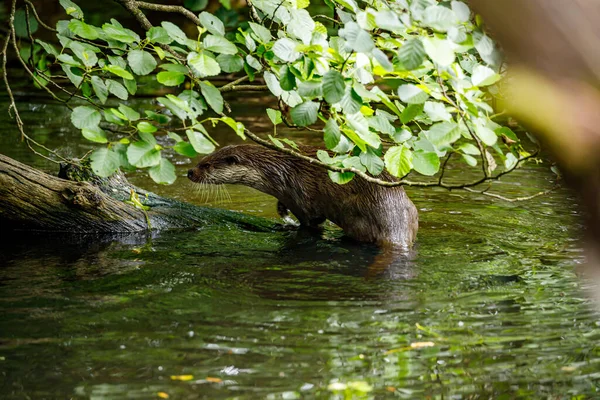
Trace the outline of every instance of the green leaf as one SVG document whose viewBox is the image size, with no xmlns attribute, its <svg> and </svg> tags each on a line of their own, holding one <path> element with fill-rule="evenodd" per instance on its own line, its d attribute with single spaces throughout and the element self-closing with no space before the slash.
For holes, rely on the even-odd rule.
<svg viewBox="0 0 600 400">
<path fill-rule="evenodd" d="M 335 148 L 340 142 L 341 135 L 339 127 L 337 123 L 334 118 L 330 118 L 327 122 L 324 128 L 324 139 L 326 147 L 331 150 Z"/>
<path fill-rule="evenodd" d="M 398 54 L 399 59 L 404 67 L 408 70 L 413 70 L 421 66 L 426 56 L 425 49 L 423 43 L 420 38 L 412 38 L 404 43 L 404 45 L 399 49 Z"/>
<path fill-rule="evenodd" d="M 184 141 L 180 141 L 176 143 L 176 144 L 173 148 L 176 152 L 184 156 L 192 158 L 197 156 L 198 154 L 190 143 Z"/>
<path fill-rule="evenodd" d="M 261 25 L 253 22 L 249 22 L 249 25 L 252 30 L 260 42 L 264 44 L 268 43 L 272 40 L 272 36 L 269 30 Z"/>
<path fill-rule="evenodd" d="M 163 97 L 156 98 L 160 103 L 166 107 L 176 116 L 183 121 L 187 119 L 187 112 L 180 107 L 179 106 L 179 105 L 169 99 L 170 98 Z"/>
<path fill-rule="evenodd" d="M 107 143 L 108 141 L 105 132 L 97 126 L 93 127 L 87 128 L 82 128 L 82 135 L 87 139 L 93 142 L 98 143 Z"/>
<path fill-rule="evenodd" d="M 246 139 L 245 132 L 245 126 L 240 122 L 235 121 L 233 118 L 227 117 L 222 117 L 220 120 L 232 128 L 237 135 L 244 140 Z"/>
<path fill-rule="evenodd" d="M 146 109 L 145 113 L 149 119 L 155 121 L 160 124 L 165 124 L 169 123 L 171 119 L 169 116 L 162 114 L 157 113 Z"/>
<path fill-rule="evenodd" d="M 386 169 L 387 169 L 389 173 L 396 177 L 401 178 L 408 174 L 412 170 L 413 166 L 412 162 L 413 158 L 413 152 L 407 147 L 403 145 L 399 146 L 394 146 L 388 149 L 384 157 Z"/>
<path fill-rule="evenodd" d="M 436 63 L 440 66 L 445 67 L 451 65 L 455 59 L 455 55 L 450 41 L 444 39 L 432 38 L 426 38 L 424 42 L 424 48 L 427 55 Z"/>
<path fill-rule="evenodd" d="M 157 165 L 149 169 L 149 174 L 153 181 L 160 184 L 164 184 L 169 185 L 173 183 L 176 179 L 175 168 L 171 162 L 165 158 L 161 158 L 160 163 Z"/>
<path fill-rule="evenodd" d="M 253 56 L 251 55 L 247 55 L 246 58 L 246 63 L 255 70 L 257 71 L 261 71 L 263 68 L 263 67 L 259 60 Z"/>
<path fill-rule="evenodd" d="M 359 53 L 370 53 L 374 48 L 374 44 L 373 40 L 371 36 L 368 32 L 364 30 L 355 22 L 349 20 L 344 26 L 344 28 L 339 30 L 339 36 L 343 37 L 347 42 L 348 45 L 355 51 Z"/>
<path fill-rule="evenodd" d="M 64 71 L 68 78 L 73 84 L 74 86 L 79 87 L 83 80 L 82 75 L 80 70 L 76 68 L 73 68 L 67 65 L 61 65 L 61 69 Z M 76 74 L 72 71 L 76 71 L 80 73 Z"/>
<path fill-rule="evenodd" d="M 371 148 L 367 148 L 367 152 L 361 152 L 360 156 L 360 160 L 362 164 L 366 167 L 370 174 L 376 176 L 382 173 L 384 169 L 384 162 Z"/>
<path fill-rule="evenodd" d="M 155 58 L 149 53 L 145 51 L 141 50 L 133 50 L 128 53 L 127 58 L 129 65 L 134 73 L 141 76 L 147 75 L 154 71 L 157 65 Z M 131 77 L 126 79 L 132 79 Z"/>
<path fill-rule="evenodd" d="M 66 13 L 74 18 L 78 19 L 82 19 L 84 15 L 80 7 L 76 4 L 70 0 L 59 0 L 60 5 L 65 9 Z"/>
<path fill-rule="evenodd" d="M 296 42 L 288 38 L 281 38 L 276 41 L 272 49 L 275 55 L 284 61 L 290 62 L 294 61 L 300 57 L 300 53 L 296 50 L 299 44 Z"/>
<path fill-rule="evenodd" d="M 58 57 L 59 53 L 55 46 L 49 43 L 47 43 L 39 39 L 35 39 L 35 42 L 41 45 L 45 51 L 49 54 L 53 55 L 56 57 Z"/>
<path fill-rule="evenodd" d="M 166 86 L 178 86 L 184 82 L 186 77 L 185 75 L 179 72 L 171 71 L 162 71 L 157 74 L 157 81 L 162 84 Z"/>
<path fill-rule="evenodd" d="M 493 84 L 497 82 L 501 79 L 501 76 L 492 69 L 488 67 L 480 65 L 474 67 L 471 78 L 473 85 L 478 86 L 488 86 Z"/>
<path fill-rule="evenodd" d="M 108 89 L 103 80 L 99 77 L 95 75 L 91 77 L 91 81 L 92 87 L 96 95 L 102 104 L 103 104 L 107 101 L 108 95 Z"/>
<path fill-rule="evenodd" d="M 241 71 L 244 65 L 244 59 L 238 55 L 224 54 L 219 54 L 216 59 L 221 68 L 221 70 L 227 73 L 233 73 Z"/>
<path fill-rule="evenodd" d="M 157 128 L 153 125 L 146 121 L 140 121 L 142 122 L 138 123 L 137 127 L 140 132 L 149 133 L 153 133 L 157 131 Z"/>
<path fill-rule="evenodd" d="M 95 174 L 101 177 L 107 177 L 111 175 L 117 171 L 120 165 L 120 159 L 119 154 L 113 151 L 106 148 L 101 148 L 93 152 L 90 157 L 91 163 L 91 168 Z"/>
<path fill-rule="evenodd" d="M 205 28 L 214 35 L 223 36 L 225 35 L 225 28 L 223 22 L 219 18 L 208 12 L 204 11 L 199 14 L 199 18 L 202 25 Z"/>
<path fill-rule="evenodd" d="M 175 41 L 180 44 L 185 45 L 188 39 L 185 33 L 176 25 L 168 21 L 162 21 L 161 25 L 167 32 L 170 37 Z"/>
<path fill-rule="evenodd" d="M 464 143 L 459 146 L 457 150 L 461 151 L 462 153 L 472 155 L 480 155 L 481 153 L 479 149 L 474 145 L 470 143 Z"/>
<path fill-rule="evenodd" d="M 346 87 L 343 76 L 339 72 L 334 70 L 331 70 L 323 76 L 322 87 L 324 99 L 331 104 L 338 103 L 344 96 Z"/>
<path fill-rule="evenodd" d="M 139 168 L 151 167 L 159 164 L 161 159 L 160 150 L 156 149 L 155 145 L 144 141 L 138 141 L 130 144 L 127 150 L 127 158 L 130 164 Z"/>
<path fill-rule="evenodd" d="M 461 133 L 458 124 L 451 122 L 442 122 L 432 125 L 430 128 L 427 137 L 430 142 L 438 149 L 451 145 L 453 143 L 461 137 Z"/>
<path fill-rule="evenodd" d="M 462 154 L 462 158 L 467 162 L 467 164 L 473 167 L 477 166 L 477 162 L 478 163 L 476 158 L 470 155 L 464 154 Z"/>
<path fill-rule="evenodd" d="M 148 40 L 152 43 L 169 44 L 173 41 L 169 35 L 166 29 L 162 27 L 151 27 L 146 33 Z"/>
<path fill-rule="evenodd" d="M 468 22 L 470 19 L 470 10 L 468 6 L 464 3 L 461 1 L 452 1 L 451 3 L 451 7 L 455 14 L 459 22 Z"/>
<path fill-rule="evenodd" d="M 69 44 L 69 48 L 71 48 L 75 54 L 83 63 L 87 67 L 92 67 L 98 62 L 98 58 L 95 53 L 80 43 L 74 41 Z"/>
<path fill-rule="evenodd" d="M 307 81 L 297 81 L 298 91 L 297 89 L 298 94 L 302 97 L 309 97 L 313 98 L 322 96 L 322 86 L 321 82 Z"/>
<path fill-rule="evenodd" d="M 480 138 L 482 142 L 488 146 L 493 146 L 497 141 L 497 136 L 495 132 L 486 126 L 476 125 L 475 128 L 475 134 Z"/>
<path fill-rule="evenodd" d="M 413 164 L 414 170 L 424 175 L 431 176 L 435 175 L 439 171 L 440 165 L 440 160 L 438 156 L 435 152 L 429 152 L 421 150 L 418 150 L 413 153 Z"/>
<path fill-rule="evenodd" d="M 117 97 L 122 100 L 127 100 L 128 98 L 128 93 L 126 88 L 120 83 L 116 81 L 107 78 L 106 83 L 107 87 L 110 93 L 111 93 Z"/>
<path fill-rule="evenodd" d="M 430 96 L 420 88 L 413 84 L 405 84 L 398 87 L 398 94 L 402 102 L 409 104 L 421 104 L 425 102 Z"/>
<path fill-rule="evenodd" d="M 278 124 L 282 123 L 282 115 L 280 111 L 269 108 L 268 107 L 266 111 L 267 113 L 269 118 L 273 124 L 274 125 L 278 125 Z"/>
<path fill-rule="evenodd" d="M 402 112 L 400 116 L 400 119 L 403 124 L 406 124 L 412 121 L 423 112 L 424 108 L 424 104 L 422 103 L 420 104 L 409 104 Z"/>
<path fill-rule="evenodd" d="M 69 30 L 79 37 L 90 40 L 95 40 L 99 38 L 99 34 L 95 27 L 91 26 L 80 20 L 75 19 L 70 21 L 68 26 Z"/>
<path fill-rule="evenodd" d="M 401 22 L 396 12 L 389 10 L 383 10 L 377 12 L 375 16 L 375 22 L 377 27 L 381 29 L 388 30 L 393 32 L 402 30 L 404 26 Z"/>
<path fill-rule="evenodd" d="M 200 77 L 204 77 L 218 75 L 221 71 L 220 67 L 217 61 L 213 58 L 206 54 L 205 52 L 201 51 L 200 53 L 192 52 L 188 53 L 187 59 L 188 63 Z"/>
<path fill-rule="evenodd" d="M 391 136 L 395 134 L 395 129 L 388 118 L 380 114 L 372 116 L 368 117 L 367 118 L 368 123 L 371 128 L 378 132 L 380 132 Z"/>
<path fill-rule="evenodd" d="M 79 106 L 74 109 L 71 114 L 71 120 L 74 126 L 80 129 L 87 128 L 93 128 L 98 126 L 102 118 L 102 117 L 99 111 L 91 107 L 87 106 Z"/>
<path fill-rule="evenodd" d="M 121 27 L 106 23 L 102 26 L 102 30 L 108 38 L 116 41 L 129 44 L 140 41 L 140 37 L 134 31 Z"/>
<path fill-rule="evenodd" d="M 301 9 L 295 9 L 291 8 L 289 9 L 291 20 L 286 26 L 286 30 L 288 34 L 301 40 L 306 45 L 310 45 L 313 32 L 315 29 L 315 23 L 308 11 Z"/>
<path fill-rule="evenodd" d="M 346 172 L 342 173 L 333 171 L 328 171 L 328 174 L 330 178 L 333 182 L 341 185 L 344 184 L 348 183 L 354 178 L 355 174 L 352 172 Z"/>
<path fill-rule="evenodd" d="M 442 121 L 448 121 L 452 119 L 452 115 L 447 111 L 443 103 L 430 101 L 427 101 L 424 105 L 424 110 L 427 115 L 433 122 Z"/>
<path fill-rule="evenodd" d="M 440 32 L 447 32 L 449 29 L 457 24 L 457 18 L 454 12 L 450 9 L 442 6 L 435 5 L 426 8 L 424 12 L 424 18 L 423 22 L 428 26 Z"/>
<path fill-rule="evenodd" d="M 296 85 L 296 79 L 290 68 L 289 69 L 287 65 L 285 65 L 281 68 L 280 73 L 280 84 L 282 89 L 288 91 L 295 89 Z"/>
<path fill-rule="evenodd" d="M 22 38 L 27 38 L 30 32 L 32 35 L 38 30 L 39 26 L 37 21 L 34 16 L 30 14 L 28 19 L 27 15 L 24 9 L 19 9 L 15 11 L 14 20 L 14 27 L 16 36 Z M 29 23 L 29 32 L 28 29 L 28 21 Z"/>
<path fill-rule="evenodd" d="M 118 109 L 124 117 L 128 120 L 133 122 L 139 120 L 141 116 L 138 112 L 131 108 L 123 104 L 120 104 L 118 108 Z"/>
<path fill-rule="evenodd" d="M 344 96 L 340 102 L 341 106 L 345 114 L 354 114 L 360 111 L 361 106 L 362 107 L 363 103 L 362 99 L 354 89 L 346 86 L 346 91 Z"/>
<path fill-rule="evenodd" d="M 201 154 L 207 154 L 213 152 L 215 149 L 215 145 L 200 132 L 193 130 L 186 130 L 186 134 L 189 140 L 195 151 Z"/>
<path fill-rule="evenodd" d="M 123 78 L 126 79 L 134 79 L 133 75 L 122 67 L 115 65 L 108 65 L 103 68 L 103 69 L 113 74 Z"/>
<path fill-rule="evenodd" d="M 509 128 L 507 127 L 502 127 L 495 129 L 495 133 L 499 136 L 503 135 L 512 140 L 518 142 L 519 140 L 518 136 Z"/>
<path fill-rule="evenodd" d="M 310 101 L 305 101 L 307 102 L 302 103 L 291 109 L 290 113 L 292 120 L 296 125 L 301 126 L 307 126 L 313 124 L 317 121 L 317 116 L 319 108 L 319 103 L 314 102 Z"/>
<path fill-rule="evenodd" d="M 353 168 L 362 172 L 366 172 L 367 171 L 365 166 L 361 163 L 360 158 L 356 156 L 352 156 L 352 157 L 345 158 L 342 162 L 342 166 L 348 168 Z"/>
<path fill-rule="evenodd" d="M 208 0 L 184 0 L 184 7 L 185 7 L 192 11 L 200 11 L 206 8 L 208 4 Z"/>
<path fill-rule="evenodd" d="M 517 165 L 518 159 L 510 152 L 506 154 L 505 162 L 504 160 L 505 168 L 508 170 L 512 169 Z"/>
<path fill-rule="evenodd" d="M 223 98 L 218 88 L 214 87 L 211 83 L 207 82 L 200 82 L 200 89 L 203 96 L 210 107 L 218 114 L 223 114 Z"/>
<path fill-rule="evenodd" d="M 346 121 L 348 125 L 360 138 L 364 142 L 373 148 L 377 148 L 381 145 L 381 141 L 378 135 L 370 131 L 368 122 L 364 116 L 360 112 L 355 114 L 349 115 L 346 116 Z M 366 149 L 361 147 L 364 152 Z M 360 143 L 354 142 L 358 145 Z"/>
<path fill-rule="evenodd" d="M 216 53 L 233 55 L 237 53 L 237 47 L 227 39 L 221 36 L 207 35 L 203 41 L 203 45 L 205 49 Z"/>
</svg>

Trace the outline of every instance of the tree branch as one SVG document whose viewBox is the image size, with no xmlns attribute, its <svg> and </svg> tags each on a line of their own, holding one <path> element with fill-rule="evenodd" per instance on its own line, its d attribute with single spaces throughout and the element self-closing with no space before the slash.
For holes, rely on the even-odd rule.
<svg viewBox="0 0 600 400">
<path fill-rule="evenodd" d="M 182 6 L 168 5 L 159 4 L 151 3 L 140 1 L 133 1 L 139 9 L 146 9 L 156 11 L 166 12 L 173 13 L 178 13 L 183 15 L 197 25 L 202 25 L 199 19 L 194 13 Z"/>
</svg>

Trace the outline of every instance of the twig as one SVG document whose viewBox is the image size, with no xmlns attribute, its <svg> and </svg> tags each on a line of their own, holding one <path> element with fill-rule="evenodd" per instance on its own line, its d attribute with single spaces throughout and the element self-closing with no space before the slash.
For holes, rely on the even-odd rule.
<svg viewBox="0 0 600 400">
<path fill-rule="evenodd" d="M 226 87 L 224 86 L 218 89 L 223 93 L 225 92 L 238 91 L 263 91 L 268 90 L 268 87 L 265 85 L 226 85 Z"/>
<path fill-rule="evenodd" d="M 510 198 L 494 193 L 490 193 L 486 191 L 479 191 L 469 188 L 463 188 L 463 190 L 473 193 L 479 194 L 491 197 L 505 201 L 510 202 L 515 202 L 526 201 L 542 196 L 546 195 L 560 188 L 561 186 L 560 184 L 556 184 L 555 186 L 550 189 L 543 191 L 537 193 L 529 196 Z"/>
<path fill-rule="evenodd" d="M 39 25 L 48 30 L 52 32 L 58 32 L 56 29 L 51 27 L 41 20 L 33 3 L 29 0 L 24 0 L 25 2 L 31 9 L 35 18 L 39 24 Z"/>
<path fill-rule="evenodd" d="M 251 11 L 251 15 L 252 19 L 258 23 L 262 23 L 262 20 L 259 15 L 252 1 L 253 0 L 247 0 L 247 3 Z"/>
<path fill-rule="evenodd" d="M 189 19 L 197 25 L 201 25 L 200 19 L 192 12 L 186 8 L 182 6 L 168 5 L 151 3 L 140 1 L 133 2 L 141 9 L 146 9 L 156 11 L 166 12 L 173 13 L 179 13 L 183 15 Z"/>
<path fill-rule="evenodd" d="M 228 83 L 218 89 L 223 92 L 224 91 L 228 91 L 228 89 L 230 86 L 234 86 L 246 81 L 246 80 L 250 80 L 248 76 L 243 76 L 243 77 Z"/>
<path fill-rule="evenodd" d="M 11 30 L 10 34 L 6 36 L 2 52 L 2 64 L 3 78 L 10 101 L 9 110 L 9 115 L 11 109 L 14 110 L 14 116 L 18 129 L 21 134 L 21 138 L 26 142 L 30 150 L 35 154 L 53 163 L 59 163 L 58 161 L 54 160 L 39 152 L 32 147 L 32 144 L 47 151 L 62 160 L 68 163 L 74 163 L 73 161 L 64 158 L 54 151 L 39 143 L 27 135 L 24 130 L 24 124 L 20 116 L 11 87 L 9 82 L 7 70 L 8 50 L 9 42 L 16 37 L 14 29 L 14 20 L 16 9 L 16 0 L 12 1 L 10 16 L 9 14 L 8 24 Z"/>
</svg>

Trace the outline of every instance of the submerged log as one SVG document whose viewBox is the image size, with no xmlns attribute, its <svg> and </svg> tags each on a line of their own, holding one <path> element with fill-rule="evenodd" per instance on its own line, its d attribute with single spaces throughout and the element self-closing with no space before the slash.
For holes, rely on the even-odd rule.
<svg viewBox="0 0 600 400">
<path fill-rule="evenodd" d="M 52 176 L 0 154 L 0 231 L 18 230 L 23 231 L 61 232 L 86 234 L 91 233 L 133 233 L 138 232 L 197 228 L 215 224 L 226 225 L 256 231 L 271 231 L 276 229 L 276 224 L 265 219 L 224 210 L 196 206 L 164 198 L 131 185 L 121 173 L 106 179 L 96 177 L 84 167 L 71 167 L 61 169 L 60 177 Z M 135 205 L 137 199 L 143 204 Z"/>
</svg>

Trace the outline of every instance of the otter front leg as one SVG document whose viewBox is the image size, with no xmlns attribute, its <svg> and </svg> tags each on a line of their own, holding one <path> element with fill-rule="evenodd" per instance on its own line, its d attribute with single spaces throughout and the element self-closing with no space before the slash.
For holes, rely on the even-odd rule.
<svg viewBox="0 0 600 400">
<path fill-rule="evenodd" d="M 286 225 L 297 226 L 298 224 L 293 220 L 289 214 L 289 209 L 282 202 L 278 200 L 277 205 L 277 211 L 279 216 L 284 220 L 285 224 Z"/>
</svg>

